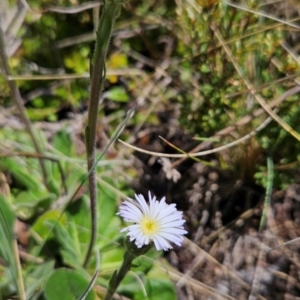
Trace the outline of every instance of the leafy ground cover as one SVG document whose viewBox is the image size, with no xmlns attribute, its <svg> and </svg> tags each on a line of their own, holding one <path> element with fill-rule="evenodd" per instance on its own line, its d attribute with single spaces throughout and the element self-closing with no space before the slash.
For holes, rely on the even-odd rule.
<svg viewBox="0 0 300 300">
<path fill-rule="evenodd" d="M 98 205 L 98 223 L 95 250 L 87 266 L 82 266 L 88 246 L 91 228 L 85 145 L 85 130 L 90 89 L 89 72 L 101 2 L 32 0 L 28 1 L 1 1 L 0 14 L 6 50 L 12 72 L 5 76 L 3 60 L 1 66 L 0 95 L 0 294 L 3 299 L 63 299 L 80 299 L 88 286 L 92 287 L 87 299 L 102 299 L 112 272 L 120 266 L 124 250 L 124 234 L 119 233 L 124 224 L 116 214 L 120 202 L 135 192 L 146 195 L 150 189 L 159 199 L 166 195 L 168 203 L 175 203 L 184 213 L 188 234 L 183 246 L 163 254 L 153 250 L 135 261 L 134 266 L 117 291 L 116 299 L 189 299 L 296 299 L 300 296 L 299 267 L 299 241 L 291 241 L 299 237 L 299 147 L 300 143 L 299 68 L 299 5 L 293 1 L 239 1 L 232 3 L 213 0 L 139 1 L 134 0 L 123 3 L 121 13 L 115 25 L 107 57 L 106 72 L 107 78 L 100 100 L 96 140 L 98 157 L 105 152 L 97 167 Z M 17 106 L 11 98 L 10 82 L 16 83 L 31 124 L 25 125 Z M 128 117 L 119 138 L 128 145 L 116 142 L 106 150 L 118 127 Z M 33 142 L 32 135 L 36 136 L 38 147 Z M 287 242 L 285 246 L 268 251 Z M 127 115 L 133 107 L 134 113 Z"/>
</svg>

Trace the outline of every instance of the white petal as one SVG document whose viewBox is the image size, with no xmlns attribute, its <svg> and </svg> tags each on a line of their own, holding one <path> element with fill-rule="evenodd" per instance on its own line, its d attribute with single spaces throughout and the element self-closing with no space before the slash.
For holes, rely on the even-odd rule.
<svg viewBox="0 0 300 300">
<path fill-rule="evenodd" d="M 182 236 L 178 236 L 163 232 L 164 233 L 160 233 L 159 236 L 167 240 L 171 241 L 177 245 L 181 245 L 183 241 L 183 237 Z"/>
<path fill-rule="evenodd" d="M 118 214 L 122 216 L 123 213 L 124 215 L 124 212 L 129 212 L 133 214 L 139 219 L 142 217 L 142 213 L 140 209 L 133 204 L 127 201 L 124 201 L 122 205 L 120 207 L 120 212 Z"/>
<path fill-rule="evenodd" d="M 157 201 L 155 196 L 152 197 L 150 191 L 149 191 L 148 195 L 149 203 L 148 205 L 143 195 L 135 195 L 135 201 L 129 198 L 122 203 L 117 214 L 121 216 L 126 221 L 135 223 L 122 229 L 121 232 L 127 232 L 127 236 L 129 236 L 130 241 L 134 242 L 138 248 L 153 242 L 157 250 L 168 250 L 172 248 L 171 242 L 180 246 L 184 239 L 183 234 L 187 233 L 183 226 L 185 221 L 182 217 L 182 212 L 177 211 L 176 204 L 167 204 L 164 196 L 160 201 Z M 147 234 L 142 231 L 141 224 L 145 218 L 148 218 L 157 224 L 157 230 L 151 231 Z"/>
<path fill-rule="evenodd" d="M 157 246 L 156 248 L 157 250 L 165 250 L 172 249 L 172 247 L 170 243 L 164 238 L 159 236 L 155 236 L 154 240 L 154 244 L 155 242 L 159 245 L 159 249 L 157 249 Z"/>
<path fill-rule="evenodd" d="M 176 218 L 177 219 L 173 219 L 172 217 L 167 217 L 164 219 L 160 220 L 161 227 L 163 225 L 169 226 L 167 225 L 172 226 L 182 226 L 185 222 L 185 220 Z"/>
<path fill-rule="evenodd" d="M 141 207 L 144 214 L 149 215 L 149 206 L 147 204 L 145 199 L 143 195 L 140 194 L 140 195 L 135 194 L 135 196 L 137 200 Z"/>
<path fill-rule="evenodd" d="M 165 228 L 163 229 L 159 232 L 164 233 L 168 233 L 176 235 L 182 235 L 187 233 L 188 232 L 183 229 L 173 228 Z"/>
</svg>

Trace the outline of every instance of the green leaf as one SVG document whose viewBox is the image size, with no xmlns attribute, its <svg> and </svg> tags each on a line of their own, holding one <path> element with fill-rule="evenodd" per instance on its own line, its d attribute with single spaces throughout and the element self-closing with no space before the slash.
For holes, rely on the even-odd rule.
<svg viewBox="0 0 300 300">
<path fill-rule="evenodd" d="M 73 155 L 72 146 L 73 144 L 69 133 L 64 129 L 62 129 L 56 134 L 53 140 L 53 146 L 58 150 L 65 155 L 70 157 L 71 156 Z"/>
<path fill-rule="evenodd" d="M 18 210 L 19 207 L 34 208 L 36 205 L 38 201 L 38 196 L 33 193 L 32 190 L 24 191 L 22 191 L 18 193 L 16 197 L 14 198 L 14 202 L 16 205 Z"/>
<path fill-rule="evenodd" d="M 130 299 L 143 299 L 147 299 L 144 294 L 143 287 L 144 289 L 144 281 L 145 277 L 143 273 L 139 273 L 134 276 L 132 274 L 128 273 L 123 280 L 117 290 L 118 293 Z M 137 280 L 136 276 L 140 277 L 141 282 Z M 135 298 L 135 296 L 138 296 L 138 298 Z"/>
<path fill-rule="evenodd" d="M 15 215 L 13 211 L 5 197 L 1 194 L 0 195 L 0 204 L 1 202 L 0 209 L 0 220 L 1 228 L 0 226 L 1 232 L 0 230 L 1 236 L 1 241 L 5 240 L 9 240 L 11 244 L 11 242 L 13 238 L 13 226 L 15 218 Z M 0 248 L 2 244 L 3 243 L 0 243 Z"/>
<path fill-rule="evenodd" d="M 47 300 L 74 300 L 78 298 L 82 295 L 89 285 L 89 280 L 83 276 L 80 272 L 64 268 L 62 268 L 55 271 L 49 278 L 46 284 L 45 289 L 45 296 Z M 95 295 L 93 290 L 91 290 L 86 298 L 87 300 L 91 300 L 95 299 Z"/>
<path fill-rule="evenodd" d="M 113 249 L 107 252 L 102 253 L 101 258 L 101 270 L 103 270 L 114 269 L 119 268 L 123 258 L 124 253 L 124 249 L 115 247 L 115 249 Z"/>
<path fill-rule="evenodd" d="M 16 264 L 14 259 L 12 246 L 13 240 L 13 228 L 15 219 L 15 215 L 5 197 L 0 193 L 0 204 L 1 202 L 0 209 L 0 255 L 6 262 L 16 286 L 17 286 L 17 271 Z"/>
<path fill-rule="evenodd" d="M 129 100 L 129 96 L 128 95 L 124 89 L 125 88 L 119 87 L 112 87 L 106 94 L 107 98 L 113 101 L 120 102 L 127 102 Z"/>
<path fill-rule="evenodd" d="M 21 164 L 19 160 L 15 159 L 6 158 L 1 160 L 1 165 L 11 173 L 18 183 L 22 185 L 29 190 L 33 190 L 34 191 L 38 189 L 42 186 L 40 181 L 37 180 L 32 174 L 32 170 L 28 169 L 26 164 Z"/>
<path fill-rule="evenodd" d="M 21 211 L 23 219 L 24 218 L 30 218 L 30 217 L 38 212 L 40 212 L 40 213 L 50 207 L 50 206 L 57 197 L 57 196 L 51 193 L 47 193 L 46 195 L 41 196 L 37 196 L 30 190 L 28 191 L 24 191 L 19 193 L 17 197 L 15 198 L 14 202 L 18 212 L 20 213 Z"/>
<path fill-rule="evenodd" d="M 60 194 L 60 189 L 58 184 L 56 180 L 52 177 L 48 179 L 48 183 L 50 191 L 54 193 L 57 196 L 61 195 Z"/>
<path fill-rule="evenodd" d="M 204 64 L 202 65 L 201 65 L 200 69 L 202 73 L 207 73 L 211 72 L 211 70 L 209 66 L 205 64 Z"/>
<path fill-rule="evenodd" d="M 37 108 L 31 109 L 33 108 L 27 108 L 28 116 L 29 114 L 30 119 L 34 121 L 41 121 L 45 119 L 46 117 L 49 121 L 49 115 L 52 119 L 54 114 L 55 115 L 58 110 L 58 107 L 49 107 L 47 108 L 40 108 L 42 109 Z M 50 120 L 53 121 L 55 120 Z"/>
<path fill-rule="evenodd" d="M 67 208 L 66 215 L 67 217 L 70 222 L 68 226 L 68 230 L 73 240 L 77 242 L 77 243 L 81 245 L 80 250 L 83 245 L 88 244 L 90 237 L 90 220 L 88 216 L 90 215 L 90 211 L 88 206 L 87 203 L 87 199 L 81 199 L 69 205 L 68 210 Z M 86 251 L 85 247 L 83 251 L 85 252 Z"/>
<path fill-rule="evenodd" d="M 99 193 L 98 206 L 99 206 L 98 213 L 98 231 L 102 234 L 106 235 L 106 231 L 110 231 L 113 230 L 114 232 L 118 232 L 117 228 L 112 228 L 109 225 L 114 219 L 116 211 L 116 195 L 107 189 L 106 189 L 101 186 L 100 185 L 99 190 L 101 190 L 101 193 Z"/>
<path fill-rule="evenodd" d="M 75 241 L 70 235 L 68 231 L 64 225 L 60 223 L 56 223 L 56 221 L 52 220 L 47 220 L 45 225 L 49 224 L 49 228 L 53 228 L 53 226 L 55 226 L 53 230 L 55 237 L 62 246 L 62 248 L 61 253 L 65 264 L 67 264 L 78 269 L 82 269 L 80 264 L 82 259 L 81 257 L 80 250 L 75 243 Z M 72 229 L 73 231 L 77 229 L 73 225 Z"/>
<path fill-rule="evenodd" d="M 41 265 L 37 266 L 32 273 L 26 274 L 25 279 L 25 283 L 26 289 L 27 299 L 33 300 L 38 298 L 42 290 L 45 283 L 54 270 L 54 261 L 47 261 Z M 36 291 L 40 291 L 39 293 Z"/>
<path fill-rule="evenodd" d="M 93 287 L 95 283 L 98 276 L 99 270 L 97 269 L 94 274 L 90 281 L 89 285 L 88 286 L 84 292 L 77 300 L 85 300 L 87 297 L 89 293 Z"/>
<path fill-rule="evenodd" d="M 169 300 L 176 300 L 177 298 L 175 289 L 173 285 L 170 281 L 166 279 L 146 278 L 145 280 L 145 284 L 147 295 L 148 296 L 146 299 L 157 300 L 162 300 L 160 299 Z M 135 295 L 134 299 L 136 300 L 145 299 L 144 293 L 141 290 Z"/>
<path fill-rule="evenodd" d="M 50 231 L 49 227 L 49 223 L 47 227 L 47 221 L 52 220 L 56 222 L 60 216 L 61 215 L 61 211 L 57 210 L 51 210 L 53 211 L 48 211 L 38 218 L 38 219 L 35 223 L 32 228 L 43 240 L 47 238 L 53 237 L 53 233 L 48 237 Z M 67 220 L 65 215 L 63 215 L 60 219 L 58 223 L 65 224 L 67 223 Z"/>
</svg>

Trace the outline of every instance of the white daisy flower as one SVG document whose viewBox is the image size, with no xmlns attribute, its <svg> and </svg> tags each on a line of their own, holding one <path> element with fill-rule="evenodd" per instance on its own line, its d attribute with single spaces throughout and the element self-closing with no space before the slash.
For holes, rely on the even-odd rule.
<svg viewBox="0 0 300 300">
<path fill-rule="evenodd" d="M 154 243 L 156 250 L 167 250 L 172 249 L 171 243 L 181 246 L 183 239 L 183 234 L 188 233 L 183 227 L 185 220 L 182 219 L 182 212 L 176 210 L 176 204 L 167 204 L 164 196 L 160 201 L 156 201 L 156 197 L 152 197 L 149 191 L 149 203 L 148 205 L 143 195 L 135 195 L 136 201 L 129 198 L 122 203 L 117 214 L 124 218 L 125 221 L 135 223 L 123 229 L 120 232 L 128 232 L 127 235 L 130 239 L 130 241 L 135 241 L 136 246 L 139 248 L 152 242 Z"/>
</svg>

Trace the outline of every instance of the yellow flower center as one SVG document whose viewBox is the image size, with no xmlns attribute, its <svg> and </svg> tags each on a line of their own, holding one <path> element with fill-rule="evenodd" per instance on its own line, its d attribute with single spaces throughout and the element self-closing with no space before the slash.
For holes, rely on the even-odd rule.
<svg viewBox="0 0 300 300">
<path fill-rule="evenodd" d="M 157 221 L 149 218 L 147 217 L 145 217 L 141 222 L 141 229 L 143 233 L 143 234 L 148 235 L 152 235 L 158 232 L 159 227 Z"/>
</svg>

